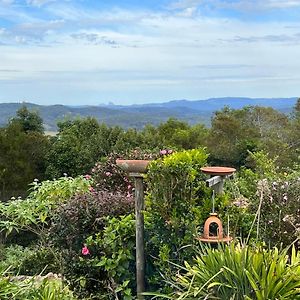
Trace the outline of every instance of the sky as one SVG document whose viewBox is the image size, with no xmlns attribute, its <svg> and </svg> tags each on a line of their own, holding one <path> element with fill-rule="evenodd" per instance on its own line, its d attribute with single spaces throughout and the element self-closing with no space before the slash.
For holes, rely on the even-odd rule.
<svg viewBox="0 0 300 300">
<path fill-rule="evenodd" d="M 234 96 L 253 97 L 300 97 L 300 0 L 106 0 L 0 0 L 0 102 L 20 102 L 25 101 L 41 104 L 94 105 L 112 102 L 116 104 L 135 104 L 167 101 L 177 99 L 197 100 L 218 97 Z"/>
</svg>

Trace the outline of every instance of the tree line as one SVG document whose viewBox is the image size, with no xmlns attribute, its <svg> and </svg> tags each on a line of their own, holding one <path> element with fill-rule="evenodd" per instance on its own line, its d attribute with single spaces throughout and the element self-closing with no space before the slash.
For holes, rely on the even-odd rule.
<svg viewBox="0 0 300 300">
<path fill-rule="evenodd" d="M 0 128 L 0 200 L 6 200 L 12 196 L 24 196 L 28 189 L 28 184 L 36 178 L 40 180 L 57 178 L 64 175 L 75 176 L 88 173 L 97 161 L 103 159 L 112 153 L 124 153 L 137 148 L 144 150 L 158 150 L 168 148 L 176 150 L 207 147 L 209 155 L 209 163 L 215 165 L 225 165 L 237 167 L 252 167 L 251 157 L 249 153 L 263 150 L 272 158 L 276 158 L 278 165 L 282 168 L 294 168 L 300 157 L 300 99 L 298 99 L 292 114 L 288 116 L 272 108 L 255 106 L 251 106 L 240 109 L 233 109 L 226 107 L 214 113 L 210 129 L 202 124 L 190 125 L 186 122 L 172 118 L 157 126 L 147 125 L 141 130 L 131 128 L 126 130 L 118 126 L 108 126 L 91 117 L 65 120 L 58 122 L 58 133 L 54 136 L 44 135 L 43 120 L 36 111 L 31 111 L 25 106 L 18 110 L 15 117 L 10 120 L 5 127 Z"/>
</svg>

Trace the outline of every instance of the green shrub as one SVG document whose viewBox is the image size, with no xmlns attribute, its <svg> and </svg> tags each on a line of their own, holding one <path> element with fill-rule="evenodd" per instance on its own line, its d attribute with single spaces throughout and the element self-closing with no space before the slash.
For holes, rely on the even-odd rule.
<svg viewBox="0 0 300 300">
<path fill-rule="evenodd" d="M 185 246 L 193 244 L 198 233 L 198 227 L 201 226 L 211 210 L 211 191 L 205 187 L 204 174 L 199 169 L 206 164 L 207 155 L 203 149 L 194 149 L 175 153 L 152 162 L 149 168 L 146 179 L 148 187 L 146 201 L 146 218 L 148 223 L 146 234 L 146 252 L 157 259 L 152 259 L 154 266 L 148 266 L 149 270 L 152 275 L 149 280 L 151 284 L 161 285 L 160 272 L 167 273 L 172 272 L 169 261 L 181 262 L 191 256 L 192 251 L 191 247 Z"/>
<path fill-rule="evenodd" d="M 73 256 L 71 261 L 67 265 L 64 274 L 69 282 L 70 286 L 81 299 L 85 297 L 95 297 L 98 299 L 105 296 L 105 299 L 122 299 L 126 300 L 133 299 L 132 295 L 135 288 L 135 260 L 134 256 L 135 234 L 134 216 L 130 214 L 126 216 L 118 218 L 112 217 L 107 219 L 107 225 L 103 230 L 98 233 L 87 238 L 84 246 L 77 254 Z"/>
<path fill-rule="evenodd" d="M 13 199 L 9 202 L 5 203 L 0 203 L 0 215 L 1 219 L 0 224 L 0 230 L 5 232 L 7 236 L 12 232 L 21 230 L 34 232 L 41 237 L 44 228 L 48 226 L 48 223 L 52 215 L 53 211 L 59 204 L 64 202 L 76 194 L 81 193 L 88 192 L 91 184 L 90 179 L 82 176 L 76 177 L 78 178 L 63 177 L 56 180 L 39 183 L 36 180 L 32 185 L 32 190 L 28 197 L 24 200 L 20 199 Z"/>
<path fill-rule="evenodd" d="M 59 264 L 55 255 L 49 248 L 41 247 L 38 245 L 32 248 L 24 247 L 17 245 L 11 245 L 8 247 L 0 249 L 0 269 L 9 269 L 13 274 L 30 275 L 34 275 L 41 274 L 42 272 L 46 273 L 51 272 L 57 273 L 59 270 Z"/>
<path fill-rule="evenodd" d="M 35 277 L 21 279 L 16 277 L 13 277 L 9 269 L 4 270 L 0 266 L 0 299 L 3 300 L 68 300 L 74 300 L 76 299 L 66 286 L 64 286 L 61 280 L 57 279 L 49 279 L 45 278 L 41 280 L 39 278 Z"/>
<path fill-rule="evenodd" d="M 300 295 L 300 252 L 296 253 L 294 248 L 290 259 L 286 250 L 280 251 L 276 248 L 269 250 L 247 246 L 242 247 L 238 245 L 231 244 L 231 246 L 217 249 L 205 248 L 200 251 L 192 264 L 186 262 L 184 267 L 180 268 L 180 273 L 171 280 L 173 292 L 166 296 L 161 295 L 161 298 L 176 299 L 233 299 L 240 300 L 244 299 L 251 300 L 299 299 Z"/>
</svg>

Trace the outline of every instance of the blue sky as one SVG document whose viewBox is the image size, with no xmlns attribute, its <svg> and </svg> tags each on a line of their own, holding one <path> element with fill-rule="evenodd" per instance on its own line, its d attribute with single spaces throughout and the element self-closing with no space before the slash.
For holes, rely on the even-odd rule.
<svg viewBox="0 0 300 300">
<path fill-rule="evenodd" d="M 41 104 L 51 104 L 58 103 L 75 105 L 108 103 L 125 104 L 166 101 L 176 99 L 202 99 L 227 96 L 266 97 L 286 97 L 299 96 L 300 80 L 300 0 L 130 0 L 126 1 L 100 0 L 0 0 L 0 102 L 11 102 L 28 101 Z"/>
</svg>

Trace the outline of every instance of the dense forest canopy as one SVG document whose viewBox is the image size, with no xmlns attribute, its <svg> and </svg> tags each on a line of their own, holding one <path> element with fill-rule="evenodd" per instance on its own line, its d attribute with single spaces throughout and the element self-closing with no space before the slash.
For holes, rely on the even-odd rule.
<svg viewBox="0 0 300 300">
<path fill-rule="evenodd" d="M 29 183 L 36 178 L 40 180 L 57 178 L 65 174 L 72 176 L 89 173 L 96 162 L 112 153 L 121 154 L 136 148 L 148 150 L 171 148 L 177 150 L 206 147 L 209 154 L 208 161 L 212 164 L 235 166 L 239 168 L 243 166 L 253 167 L 249 153 L 263 150 L 272 158 L 276 158 L 279 167 L 287 169 L 293 168 L 295 163 L 299 161 L 300 150 L 300 99 L 298 99 L 291 115 L 287 115 L 272 108 L 256 106 L 250 106 L 239 109 L 232 109 L 227 107 L 215 112 L 212 118 L 210 128 L 200 124 L 190 125 L 186 122 L 171 118 L 157 126 L 148 124 L 141 130 L 129 128 L 125 129 L 118 126 L 109 126 L 104 123 L 99 123 L 96 119 L 91 117 L 70 119 L 58 122 L 58 133 L 53 138 L 44 134 L 43 121 L 36 111 L 29 110 L 26 106 L 20 108 L 15 115 L 0 131 L 0 198 L 5 201 L 12 196 L 16 197 L 25 194 Z"/>
</svg>

